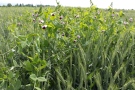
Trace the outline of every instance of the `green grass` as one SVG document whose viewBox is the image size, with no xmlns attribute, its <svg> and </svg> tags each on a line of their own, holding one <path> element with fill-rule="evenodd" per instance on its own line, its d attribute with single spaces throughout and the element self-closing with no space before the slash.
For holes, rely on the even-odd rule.
<svg viewBox="0 0 135 90">
<path fill-rule="evenodd" d="M 107 10 L 100 9 L 93 6 L 89 8 L 77 8 L 61 7 L 59 6 L 54 8 L 50 7 L 39 8 L 35 7 L 32 8 L 28 7 L 0 7 L 0 32 L 0 67 L 0 89 L 3 90 L 129 90 L 135 90 L 135 68 L 135 64 L 134 60 L 135 56 L 135 34 L 134 11 L 125 11 L 113 10 L 111 7 Z M 44 30 L 41 28 L 45 25 L 47 25 Z M 50 15 L 54 12 L 54 16 Z M 131 21 L 128 19 L 133 18 Z M 42 19 L 45 22 L 41 22 Z"/>
</svg>

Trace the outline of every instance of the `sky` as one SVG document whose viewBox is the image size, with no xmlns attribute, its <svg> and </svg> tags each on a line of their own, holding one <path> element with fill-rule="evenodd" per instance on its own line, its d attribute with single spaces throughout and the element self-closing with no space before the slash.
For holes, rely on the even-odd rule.
<svg viewBox="0 0 135 90">
<path fill-rule="evenodd" d="M 100 8 L 108 8 L 108 7 L 111 3 L 112 1 L 113 3 L 113 8 L 118 9 L 135 9 L 135 0 L 92 0 L 92 1 L 94 4 L 95 5 Z M 56 0 L 6 0 L 0 0 L 0 4 L 7 4 L 5 3 L 18 4 L 16 3 L 21 4 L 19 3 L 27 4 L 31 4 L 36 5 L 36 4 L 51 5 L 55 5 L 56 7 Z M 91 0 L 57 0 L 58 1 L 60 2 L 60 5 L 65 6 L 73 6 L 77 7 L 75 6 L 79 7 L 77 6 L 82 7 L 88 7 L 90 6 L 90 2 L 89 1 Z"/>
</svg>

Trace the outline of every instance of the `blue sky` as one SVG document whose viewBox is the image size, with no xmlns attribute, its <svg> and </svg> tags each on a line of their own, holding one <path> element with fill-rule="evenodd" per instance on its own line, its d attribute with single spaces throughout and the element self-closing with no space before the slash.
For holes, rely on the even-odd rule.
<svg viewBox="0 0 135 90">
<path fill-rule="evenodd" d="M 133 0 L 92 0 L 95 5 L 100 8 L 108 8 L 108 7 L 111 3 L 112 1 L 113 3 L 113 8 L 122 9 L 135 9 L 135 5 L 134 3 L 135 1 Z M 0 4 L 3 3 L 10 3 L 14 4 L 19 3 L 30 4 L 34 4 L 34 5 L 38 4 L 51 5 L 56 5 L 56 0 L 0 0 Z M 78 6 L 85 7 L 89 7 L 90 3 L 89 4 L 89 0 L 58 0 L 62 6 Z"/>
</svg>

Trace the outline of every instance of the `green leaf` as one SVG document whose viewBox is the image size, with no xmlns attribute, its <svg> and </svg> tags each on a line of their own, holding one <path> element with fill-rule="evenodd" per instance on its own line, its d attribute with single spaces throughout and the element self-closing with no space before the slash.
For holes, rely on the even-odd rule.
<svg viewBox="0 0 135 90">
<path fill-rule="evenodd" d="M 45 68 L 46 66 L 47 65 L 45 60 L 41 60 L 40 62 L 42 65 L 38 67 L 38 70 L 41 70 Z"/>
<path fill-rule="evenodd" d="M 26 41 L 21 41 L 21 44 L 22 48 L 26 47 L 27 43 Z"/>
<path fill-rule="evenodd" d="M 18 67 L 19 66 L 15 60 L 13 60 L 13 63 L 15 67 Z"/>
<path fill-rule="evenodd" d="M 89 74 L 87 78 L 90 79 L 92 79 L 95 72 L 93 72 Z"/>
<path fill-rule="evenodd" d="M 26 61 L 22 64 L 24 64 L 24 68 L 28 71 L 33 71 L 34 67 L 32 65 L 30 61 Z"/>
<path fill-rule="evenodd" d="M 38 14 L 41 14 L 42 12 L 42 8 L 41 6 L 38 12 Z"/>
<path fill-rule="evenodd" d="M 42 90 L 38 87 L 35 87 L 36 90 Z"/>
<path fill-rule="evenodd" d="M 14 85 L 14 89 L 17 90 L 19 90 L 21 87 L 21 81 L 19 80 L 17 80 Z"/>
<path fill-rule="evenodd" d="M 8 74 L 8 79 L 12 79 L 14 76 L 14 74 L 11 70 Z"/>
<path fill-rule="evenodd" d="M 46 77 L 39 77 L 36 79 L 40 82 L 43 82 L 48 80 L 44 78 Z"/>
<path fill-rule="evenodd" d="M 120 18 L 121 17 L 124 15 L 123 11 L 120 11 L 119 14 Z"/>
<path fill-rule="evenodd" d="M 31 74 L 30 76 L 30 80 L 31 78 L 34 82 L 35 81 L 37 80 L 37 76 L 35 74 Z"/>
<path fill-rule="evenodd" d="M 0 89 L 4 86 L 5 82 L 4 79 L 0 85 Z"/>
<path fill-rule="evenodd" d="M 5 90 L 14 90 L 13 86 L 9 85 L 11 86 L 7 86 L 9 87 Z"/>
</svg>

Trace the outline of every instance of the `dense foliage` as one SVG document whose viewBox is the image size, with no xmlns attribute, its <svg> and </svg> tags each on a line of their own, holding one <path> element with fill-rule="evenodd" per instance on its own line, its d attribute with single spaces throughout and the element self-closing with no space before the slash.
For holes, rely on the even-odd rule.
<svg viewBox="0 0 135 90">
<path fill-rule="evenodd" d="M 3 90 L 120 90 L 131 90 L 135 89 L 135 60 L 134 62 L 135 54 L 135 27 L 134 18 L 125 17 L 125 14 L 121 11 L 114 11 L 111 7 L 105 10 L 92 6 L 89 8 L 72 8 L 57 6 L 58 7 L 36 8 L 30 8 L 25 7 L 21 8 L 10 7 L 10 8 L 5 7 L 1 7 L 0 10 L 3 13 L 0 13 L 0 67 L 0 89 Z"/>
</svg>

